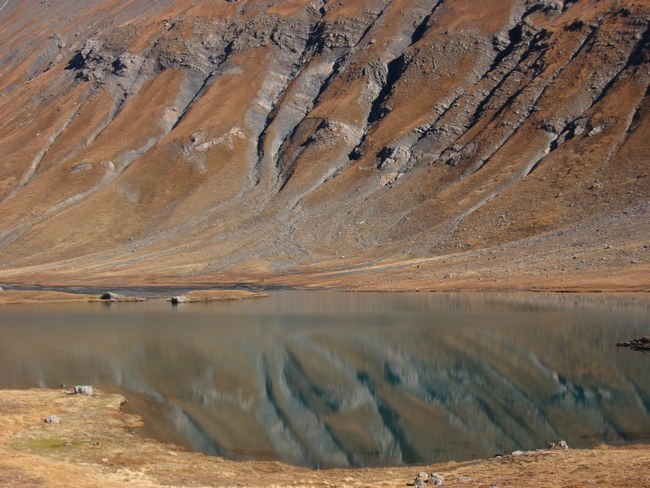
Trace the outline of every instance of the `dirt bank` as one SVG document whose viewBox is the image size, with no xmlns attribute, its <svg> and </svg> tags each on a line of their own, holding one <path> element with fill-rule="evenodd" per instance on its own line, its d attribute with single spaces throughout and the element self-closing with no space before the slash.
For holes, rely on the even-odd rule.
<svg viewBox="0 0 650 488">
<path fill-rule="evenodd" d="M 83 302 L 132 302 L 143 301 L 146 299 L 107 292 L 102 295 L 96 295 L 85 293 L 74 293 L 62 291 L 44 290 L 8 290 L 0 292 L 0 305 L 19 304 L 58 303 Z M 266 297 L 268 294 L 251 292 L 243 290 L 196 290 L 175 298 L 183 298 L 178 302 L 185 302 L 189 303 L 218 301 L 239 300 Z"/>
<path fill-rule="evenodd" d="M 547 450 L 463 463 L 449 463 L 431 466 L 366 469 L 336 469 L 317 471 L 289 466 L 274 462 L 236 462 L 184 451 L 177 447 L 141 438 L 133 433 L 142 423 L 141 418 L 122 412 L 123 396 L 95 391 L 92 396 L 74 395 L 66 391 L 49 390 L 0 391 L 0 485 L 13 487 L 58 486 L 74 486 L 82 480 L 85 487 L 220 486 L 346 486 L 405 487 L 421 471 L 436 472 L 445 478 L 444 486 L 625 486 L 649 486 L 650 446 L 633 446 L 624 448 L 602 447 L 591 450 Z M 50 416 L 51 423 L 43 421 Z"/>
</svg>

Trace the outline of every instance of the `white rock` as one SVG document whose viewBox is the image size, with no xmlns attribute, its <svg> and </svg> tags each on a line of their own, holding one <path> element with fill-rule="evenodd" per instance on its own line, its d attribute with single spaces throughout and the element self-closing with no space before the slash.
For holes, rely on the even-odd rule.
<svg viewBox="0 0 650 488">
<path fill-rule="evenodd" d="M 92 395 L 93 393 L 93 387 L 89 385 L 76 385 L 74 389 L 75 394 L 84 395 Z"/>
</svg>

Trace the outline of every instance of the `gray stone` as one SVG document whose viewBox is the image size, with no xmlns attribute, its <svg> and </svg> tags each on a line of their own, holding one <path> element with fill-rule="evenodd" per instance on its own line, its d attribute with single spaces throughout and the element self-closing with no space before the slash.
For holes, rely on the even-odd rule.
<svg viewBox="0 0 650 488">
<path fill-rule="evenodd" d="M 74 387 L 74 392 L 75 394 L 84 395 L 92 395 L 93 393 L 93 387 L 89 385 L 78 385 Z"/>
<path fill-rule="evenodd" d="M 55 415 L 50 415 L 44 419 L 44 422 L 47 423 L 60 423 L 61 420 L 60 417 L 59 417 Z"/>
<path fill-rule="evenodd" d="M 433 485 L 434 486 L 442 486 L 444 483 L 444 477 L 442 476 L 437 473 L 431 473 L 429 476 L 429 483 Z"/>
<path fill-rule="evenodd" d="M 588 132 L 587 137 L 591 137 L 600 134 L 604 129 L 605 128 L 601 125 L 598 125 L 594 127 Z"/>
<path fill-rule="evenodd" d="M 89 163 L 80 163 L 71 168 L 71 173 L 76 173 L 89 170 L 93 168 L 93 165 Z"/>
<path fill-rule="evenodd" d="M 565 450 L 569 449 L 568 444 L 563 440 L 558 441 L 560 442 L 553 442 L 549 444 L 548 449 L 557 450 Z"/>
</svg>

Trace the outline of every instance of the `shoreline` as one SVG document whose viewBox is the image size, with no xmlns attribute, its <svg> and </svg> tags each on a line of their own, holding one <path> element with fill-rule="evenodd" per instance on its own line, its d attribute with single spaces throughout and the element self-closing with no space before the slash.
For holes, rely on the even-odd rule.
<svg viewBox="0 0 650 488">
<path fill-rule="evenodd" d="M 138 487 L 165 486 L 363 486 L 402 487 L 412 484 L 419 472 L 437 473 L 444 478 L 444 486 L 590 486 L 594 484 L 612 486 L 644 486 L 650 483 L 647 467 L 650 462 L 650 445 L 632 445 L 623 447 L 601 446 L 591 449 L 543 449 L 487 459 L 429 465 L 370 468 L 339 468 L 316 470 L 292 466 L 273 461 L 233 461 L 187 451 L 179 447 L 134 435 L 146 420 L 124 411 L 125 398 L 121 395 L 96 390 L 92 396 L 72 394 L 68 391 L 49 389 L 0 390 L 0 485 L 17 487 L 66 485 L 84 479 L 87 486 L 131 486 Z M 49 423 L 43 421 L 49 416 L 56 421 Z"/>
<path fill-rule="evenodd" d="M 94 289 L 63 291 L 62 286 L 55 289 L 40 288 L 36 289 L 30 288 L 21 289 L 11 287 L 0 292 L 0 305 L 25 304 L 87 303 L 125 303 L 142 302 L 150 300 L 166 300 L 175 303 L 204 303 L 235 300 L 241 300 L 265 297 L 269 294 L 244 290 L 221 289 L 189 290 L 170 290 L 165 294 L 143 297 L 135 294 L 141 288 L 132 290 L 134 294 L 124 295 L 130 291 L 124 288 L 117 288 L 121 293 L 99 291 Z M 168 293 L 172 291 L 181 291 L 183 294 Z M 179 301 L 173 299 L 184 298 Z"/>
<path fill-rule="evenodd" d="M 616 287 L 608 288 L 583 286 L 551 287 L 529 286 L 509 287 L 478 287 L 468 286 L 432 288 L 378 287 L 354 287 L 289 285 L 279 286 L 260 283 L 256 285 L 249 284 L 245 285 L 236 283 L 231 285 L 201 283 L 196 284 L 144 285 L 118 285 L 114 286 L 94 285 L 71 285 L 5 284 L 0 287 L 0 305 L 3 301 L 2 298 L 21 294 L 28 298 L 29 294 L 35 301 L 70 300 L 107 302 L 100 296 L 105 293 L 114 293 L 131 302 L 133 298 L 145 300 L 166 299 L 180 295 L 200 295 L 206 293 L 214 294 L 213 300 L 227 299 L 228 294 L 241 293 L 241 298 L 266 296 L 268 293 L 286 291 L 309 291 L 357 293 L 438 293 L 502 295 L 507 294 L 521 295 L 526 294 L 623 296 L 650 297 L 650 289 L 644 286 L 634 287 Z"/>
</svg>

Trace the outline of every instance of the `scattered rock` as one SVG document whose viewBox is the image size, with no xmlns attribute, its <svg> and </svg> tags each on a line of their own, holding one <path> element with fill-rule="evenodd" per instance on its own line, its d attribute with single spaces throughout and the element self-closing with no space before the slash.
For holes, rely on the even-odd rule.
<svg viewBox="0 0 650 488">
<path fill-rule="evenodd" d="M 174 305 L 176 305 L 180 303 L 185 303 L 189 302 L 189 301 L 188 297 L 181 295 L 179 296 L 174 296 L 169 299 L 170 302 Z"/>
<path fill-rule="evenodd" d="M 596 180 L 594 180 L 590 186 L 587 188 L 590 190 L 596 190 L 600 189 L 602 185 L 601 185 L 600 181 Z"/>
<path fill-rule="evenodd" d="M 60 417 L 59 417 L 55 415 L 50 415 L 44 419 L 44 422 L 47 423 L 60 423 L 61 420 Z"/>
<path fill-rule="evenodd" d="M 442 486 L 444 482 L 444 477 L 440 475 L 437 473 L 431 473 L 429 476 L 429 482 L 434 486 Z"/>
<path fill-rule="evenodd" d="M 512 452 L 512 456 L 522 456 L 527 454 L 527 452 L 525 451 L 520 450 L 516 450 Z"/>
<path fill-rule="evenodd" d="M 76 173 L 84 171 L 87 171 L 93 168 L 93 165 L 89 163 L 80 163 L 71 168 L 71 173 Z"/>
<path fill-rule="evenodd" d="M 424 488 L 425 486 L 424 482 L 419 476 L 417 477 L 416 477 L 413 483 L 413 486 L 416 488 Z"/>
<path fill-rule="evenodd" d="M 378 169 L 382 170 L 391 169 L 399 169 L 407 162 L 410 157 L 410 153 L 409 149 L 401 146 L 393 147 L 388 146 L 383 148 L 379 153 L 378 156 L 379 161 L 377 165 Z"/>
<path fill-rule="evenodd" d="M 604 129 L 602 125 L 598 125 L 594 127 L 588 132 L 587 137 L 591 137 L 600 134 L 603 130 Z"/>
<path fill-rule="evenodd" d="M 92 395 L 93 393 L 93 387 L 89 385 L 78 385 L 74 387 L 74 393 L 80 395 Z"/>
<path fill-rule="evenodd" d="M 646 336 L 640 338 L 618 343 L 617 344 L 618 347 L 624 347 L 639 351 L 650 351 L 650 336 Z"/>
<path fill-rule="evenodd" d="M 466 483 L 471 482 L 472 480 L 470 477 L 466 476 L 462 475 L 464 476 L 460 476 L 458 479 L 459 482 Z"/>
<path fill-rule="evenodd" d="M 560 442 L 552 442 L 549 444 L 548 449 L 555 450 L 565 450 L 569 449 L 568 444 L 563 440 L 558 441 Z"/>
<path fill-rule="evenodd" d="M 117 76 L 125 77 L 134 72 L 137 72 L 140 68 L 144 61 L 143 56 L 134 53 L 124 52 L 117 59 L 113 64 L 114 72 Z"/>
<path fill-rule="evenodd" d="M 557 117 L 552 117 L 545 121 L 542 127 L 547 133 L 559 135 L 564 131 L 566 124 L 563 120 Z"/>
</svg>

